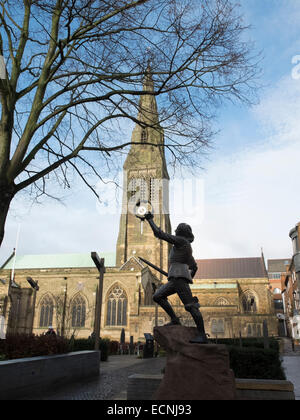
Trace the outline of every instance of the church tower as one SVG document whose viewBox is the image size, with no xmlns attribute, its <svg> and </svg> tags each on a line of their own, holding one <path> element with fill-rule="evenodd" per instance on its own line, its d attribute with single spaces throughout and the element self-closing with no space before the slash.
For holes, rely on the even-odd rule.
<svg viewBox="0 0 300 420">
<path fill-rule="evenodd" d="M 171 229 L 169 214 L 169 180 L 164 151 L 164 132 L 160 125 L 156 100 L 154 95 L 146 93 L 140 96 L 138 111 L 138 119 L 141 123 L 136 125 L 133 131 L 131 140 L 132 144 L 123 167 L 123 198 L 117 247 L 116 264 L 120 267 L 133 256 L 141 256 L 167 271 L 167 265 L 169 250 L 168 244 L 155 238 L 151 229 L 146 221 L 142 223 L 135 215 L 135 206 L 138 201 L 147 202 L 152 206 L 155 222 L 163 230 L 170 233 Z M 144 81 L 143 92 L 154 92 L 154 84 L 150 71 L 147 71 Z"/>
</svg>

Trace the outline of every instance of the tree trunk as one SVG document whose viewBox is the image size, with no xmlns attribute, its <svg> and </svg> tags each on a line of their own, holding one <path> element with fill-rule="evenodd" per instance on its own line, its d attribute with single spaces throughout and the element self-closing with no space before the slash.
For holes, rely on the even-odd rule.
<svg viewBox="0 0 300 420">
<path fill-rule="evenodd" d="M 0 247 L 1 247 L 4 237 L 5 225 L 8 212 L 10 205 L 15 193 L 8 187 L 6 188 L 1 188 L 0 186 Z"/>
</svg>

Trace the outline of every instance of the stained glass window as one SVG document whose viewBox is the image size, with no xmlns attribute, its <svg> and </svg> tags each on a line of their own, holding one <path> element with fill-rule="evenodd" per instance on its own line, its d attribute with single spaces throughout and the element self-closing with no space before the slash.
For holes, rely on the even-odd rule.
<svg viewBox="0 0 300 420">
<path fill-rule="evenodd" d="M 108 297 L 107 304 L 106 325 L 115 326 L 123 326 L 127 325 L 127 298 L 125 293 L 121 287 L 117 286 L 110 292 Z"/>
<path fill-rule="evenodd" d="M 40 319 L 39 326 L 42 327 L 48 327 L 52 325 L 53 321 L 53 311 L 54 305 L 53 301 L 51 297 L 47 295 L 43 298 L 41 302 L 40 315 Z"/>
<path fill-rule="evenodd" d="M 85 326 L 86 312 L 86 305 L 85 300 L 81 295 L 77 295 L 72 301 L 71 305 L 72 323 L 72 327 L 83 327 Z"/>
</svg>

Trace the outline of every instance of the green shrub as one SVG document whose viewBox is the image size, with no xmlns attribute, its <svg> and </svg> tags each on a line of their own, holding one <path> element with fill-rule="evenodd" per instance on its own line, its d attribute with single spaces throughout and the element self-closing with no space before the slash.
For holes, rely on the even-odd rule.
<svg viewBox="0 0 300 420">
<path fill-rule="evenodd" d="M 227 345 L 229 352 L 231 369 L 233 370 L 236 378 L 255 379 L 265 379 L 282 380 L 286 378 L 281 364 L 280 355 L 280 348 L 279 341 L 271 336 L 269 339 L 269 349 L 264 349 L 264 338 L 248 338 L 221 339 L 223 338 L 217 339 L 217 343 Z M 216 343 L 216 339 L 210 339 L 210 343 Z M 240 343 L 242 343 L 242 347 L 240 347 Z"/>
<path fill-rule="evenodd" d="M 233 346 L 228 348 L 230 359 L 230 366 L 233 371 L 236 378 L 255 379 L 262 379 L 285 380 L 286 378 L 281 363 L 278 351 L 271 349 L 265 349 L 249 347 L 242 348 Z"/>
<path fill-rule="evenodd" d="M 262 338 L 256 338 L 246 337 L 248 338 L 243 338 L 241 339 L 242 345 L 243 348 L 248 347 L 255 348 L 259 348 L 263 349 L 264 347 L 264 339 Z M 235 339 L 229 338 L 218 338 L 217 340 L 217 344 L 224 344 L 230 346 L 240 346 L 240 339 L 238 338 L 233 338 Z M 279 352 L 279 341 L 276 339 L 272 337 L 269 338 L 269 343 L 270 349 L 272 349 L 278 352 Z M 216 339 L 209 339 L 210 343 L 214 344 L 216 343 Z"/>
<path fill-rule="evenodd" d="M 4 340 L 1 340 L 0 347 L 0 353 L 5 356 L 6 360 L 16 359 L 28 357 L 32 357 L 50 355 L 60 354 L 68 352 L 68 340 L 61 337 L 50 335 L 42 335 L 38 336 L 33 334 L 8 334 Z"/>
<path fill-rule="evenodd" d="M 75 338 L 77 339 L 71 338 L 69 347 L 70 351 L 74 352 L 81 351 L 90 350 L 94 350 L 95 344 L 95 340 L 82 338 Z"/>
<path fill-rule="evenodd" d="M 85 339 L 87 338 L 76 338 L 78 339 L 71 338 L 69 345 L 69 351 L 73 352 L 90 350 L 94 350 L 95 346 L 95 339 L 91 338 Z M 101 352 L 101 361 L 106 361 L 108 360 L 109 350 L 109 344 L 110 340 L 108 339 L 100 339 L 99 344 L 99 348 Z"/>
<path fill-rule="evenodd" d="M 102 361 L 106 361 L 108 360 L 109 352 L 109 346 L 110 340 L 108 339 L 101 339 L 100 342 L 101 360 Z"/>
<path fill-rule="evenodd" d="M 37 336 L 33 334 L 12 334 L 6 336 L 6 339 L 0 341 L 0 360 L 7 360 L 23 358 L 66 353 L 76 351 L 94 350 L 95 346 L 95 339 L 76 339 L 72 338 L 69 340 L 58 336 L 48 335 L 43 335 Z M 105 361 L 108 359 L 110 339 L 100 339 L 99 346 L 101 353 L 101 361 Z"/>
</svg>

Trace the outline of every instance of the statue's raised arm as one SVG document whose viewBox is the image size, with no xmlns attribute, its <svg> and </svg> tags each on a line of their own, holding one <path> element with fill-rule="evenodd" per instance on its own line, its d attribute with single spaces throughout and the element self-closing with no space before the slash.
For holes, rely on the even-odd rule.
<svg viewBox="0 0 300 420">
<path fill-rule="evenodd" d="M 180 321 L 169 302 L 167 297 L 175 293 L 177 293 L 187 311 L 191 313 L 197 327 L 199 334 L 190 342 L 195 343 L 205 344 L 208 342 L 205 331 L 203 319 L 199 308 L 198 297 L 193 297 L 190 288 L 189 283 L 193 283 L 193 278 L 197 271 L 197 264 L 193 257 L 191 244 L 194 239 L 191 227 L 187 224 L 183 223 L 179 224 L 174 235 L 165 232 L 156 225 L 154 221 L 154 215 L 149 211 L 143 216 L 143 220 L 147 220 L 154 234 L 158 239 L 166 241 L 173 245 L 170 252 L 169 258 L 168 279 L 168 283 L 161 286 L 153 295 L 153 300 L 161 306 L 171 318 L 171 322 L 166 325 L 180 325 Z"/>
</svg>

